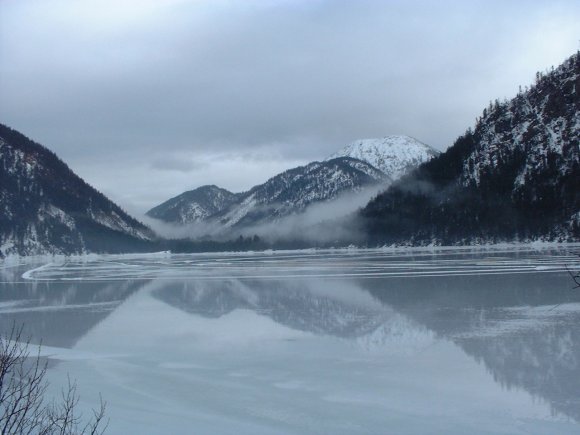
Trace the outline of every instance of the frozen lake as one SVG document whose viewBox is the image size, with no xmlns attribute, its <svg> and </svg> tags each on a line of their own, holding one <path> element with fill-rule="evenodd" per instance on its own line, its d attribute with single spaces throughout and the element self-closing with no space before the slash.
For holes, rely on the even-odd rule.
<svg viewBox="0 0 580 435">
<path fill-rule="evenodd" d="M 82 408 L 97 406 L 99 391 L 108 403 L 109 433 L 284 434 L 376 434 L 380 433 L 439 434 L 580 434 L 580 289 L 575 289 L 565 266 L 579 271 L 578 246 L 534 250 L 530 247 L 485 249 L 299 251 L 266 253 L 106 256 L 46 261 L 38 264 L 6 264 L 0 268 L 0 328 L 5 332 L 16 320 L 36 342 L 43 341 L 43 353 L 49 360 L 49 377 L 55 393 L 69 374 L 78 380 Z"/>
</svg>

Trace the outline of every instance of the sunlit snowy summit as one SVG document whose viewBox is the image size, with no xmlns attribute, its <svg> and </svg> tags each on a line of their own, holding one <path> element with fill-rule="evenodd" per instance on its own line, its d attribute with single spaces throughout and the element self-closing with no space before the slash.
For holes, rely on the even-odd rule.
<svg viewBox="0 0 580 435">
<path fill-rule="evenodd" d="M 328 160 L 339 157 L 349 157 L 365 161 L 383 172 L 388 176 L 394 180 L 399 178 L 411 169 L 412 169 L 440 154 L 437 150 L 411 137 L 403 135 L 390 135 L 382 138 L 368 139 L 363 139 L 352 142 L 337 152 L 328 157 Z"/>
</svg>

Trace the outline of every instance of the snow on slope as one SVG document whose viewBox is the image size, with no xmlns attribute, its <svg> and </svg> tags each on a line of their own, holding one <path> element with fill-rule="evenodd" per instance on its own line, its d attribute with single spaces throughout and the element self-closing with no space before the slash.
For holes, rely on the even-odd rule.
<svg viewBox="0 0 580 435">
<path fill-rule="evenodd" d="M 549 72 L 537 74 L 535 84 L 518 92 L 511 100 L 496 100 L 484 109 L 474 128 L 469 128 L 445 153 L 425 164 L 415 175 L 417 189 L 412 193 L 401 183 L 397 183 L 372 201 L 362 213 L 368 220 L 368 234 L 386 244 L 476 244 L 503 241 L 580 241 L 580 91 L 580 51 Z"/>
<path fill-rule="evenodd" d="M 202 221 L 219 212 L 223 211 L 238 200 L 239 195 L 213 185 L 206 185 L 190 191 L 185 192 L 153 208 L 147 212 L 148 216 L 168 222 L 183 224 Z"/>
<path fill-rule="evenodd" d="M 383 172 L 394 180 L 399 178 L 409 170 L 416 167 L 422 163 L 429 160 L 440 153 L 431 147 L 411 137 L 402 135 L 390 135 L 382 138 L 370 139 L 363 139 L 353 142 L 337 152 L 328 157 L 328 160 L 338 157 L 352 157 L 369 163 Z"/>
<path fill-rule="evenodd" d="M 218 219 L 221 226 L 230 227 L 237 225 L 254 225 L 258 223 L 270 222 L 286 216 L 302 212 L 310 205 L 319 202 L 326 202 L 338 198 L 341 194 L 360 191 L 364 187 L 390 181 L 383 173 L 365 162 L 346 157 L 342 157 L 322 162 L 313 162 L 307 165 L 291 169 L 275 176 L 263 183 L 240 195 L 240 201 L 221 213 L 211 217 Z"/>
<path fill-rule="evenodd" d="M 0 257 L 12 254 L 26 255 L 41 254 L 72 254 L 86 252 L 114 252 L 136 250 L 146 245 L 153 237 L 151 230 L 130 216 L 119 207 L 76 175 L 67 165 L 48 149 L 0 123 Z"/>
</svg>

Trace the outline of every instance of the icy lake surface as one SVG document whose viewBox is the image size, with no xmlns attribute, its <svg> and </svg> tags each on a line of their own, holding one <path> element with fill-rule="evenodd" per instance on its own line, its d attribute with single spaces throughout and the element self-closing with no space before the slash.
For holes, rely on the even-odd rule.
<svg viewBox="0 0 580 435">
<path fill-rule="evenodd" d="M 99 392 L 108 403 L 109 431 L 114 434 L 385 434 L 492 434 L 580 434 L 580 289 L 576 289 L 566 268 L 580 270 L 577 246 L 536 249 L 530 247 L 485 249 L 300 251 L 267 253 L 107 256 L 49 260 L 35 264 L 7 263 L 0 267 L 0 328 L 5 332 L 14 321 L 24 325 L 33 342 L 43 341 L 42 355 L 48 358 L 51 392 L 56 394 L 68 375 L 77 379 L 83 410 L 97 405 Z"/>
</svg>

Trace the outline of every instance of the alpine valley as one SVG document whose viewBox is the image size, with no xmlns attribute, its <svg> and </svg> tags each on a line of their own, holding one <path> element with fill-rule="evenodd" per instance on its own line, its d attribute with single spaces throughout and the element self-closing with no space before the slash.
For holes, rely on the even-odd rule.
<svg viewBox="0 0 580 435">
<path fill-rule="evenodd" d="M 359 246 L 408 245 L 452 245 L 535 240 L 580 241 L 580 56 L 577 52 L 556 69 L 537 75 L 535 84 L 509 100 L 491 102 L 474 125 L 442 154 L 407 135 L 355 141 L 327 158 L 285 171 L 245 192 L 233 193 L 211 184 L 183 193 L 153 208 L 147 213 L 149 217 L 183 229 L 182 240 L 165 240 L 85 182 L 51 151 L 7 126 L 0 125 L 0 257 L 12 254 L 71 254 L 91 252 L 131 252 L 172 248 L 181 242 L 181 250 L 192 250 L 193 227 L 202 228 L 206 237 L 222 240 L 211 249 L 248 249 L 247 245 L 222 243 L 240 235 L 253 236 L 255 228 L 307 222 L 296 219 L 326 208 L 323 220 L 308 223 L 315 231 L 297 231 L 303 235 L 330 232 L 339 227 L 347 230 L 332 239 L 332 246 L 355 244 Z M 252 248 L 278 247 L 276 239 L 261 233 L 261 244 Z M 309 246 L 321 246 L 320 241 L 313 238 Z"/>
</svg>

